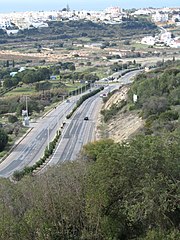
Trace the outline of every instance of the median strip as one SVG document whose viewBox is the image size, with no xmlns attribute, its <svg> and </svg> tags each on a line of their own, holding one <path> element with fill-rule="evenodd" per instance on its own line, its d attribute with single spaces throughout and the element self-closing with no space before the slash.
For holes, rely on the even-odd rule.
<svg viewBox="0 0 180 240">
<path fill-rule="evenodd" d="M 40 168 L 49 161 L 50 156 L 52 155 L 54 150 L 56 147 L 57 143 L 59 140 L 61 136 L 61 131 L 59 130 L 57 130 L 56 136 L 53 141 L 49 143 L 49 147 L 46 147 L 45 151 L 44 152 L 44 156 L 39 160 L 32 166 L 26 166 L 23 170 L 14 172 L 12 178 L 15 181 L 19 181 L 26 175 L 31 175 L 37 172 L 37 171 Z M 76 105 L 73 109 L 66 117 L 68 119 L 72 116 L 74 112 L 78 109 L 84 101 L 93 96 L 104 89 L 103 87 L 100 88 L 95 90 L 89 93 L 84 95 L 77 101 Z"/>
</svg>

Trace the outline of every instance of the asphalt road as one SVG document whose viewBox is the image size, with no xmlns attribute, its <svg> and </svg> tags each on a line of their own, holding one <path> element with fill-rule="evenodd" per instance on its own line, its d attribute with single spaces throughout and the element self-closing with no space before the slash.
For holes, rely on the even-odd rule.
<svg viewBox="0 0 180 240">
<path fill-rule="evenodd" d="M 101 110 L 102 98 L 99 97 L 103 93 L 107 93 L 114 90 L 118 88 L 122 85 L 131 83 L 134 76 L 138 74 L 142 70 L 138 70 L 133 72 L 128 73 L 119 79 L 118 83 L 110 84 L 103 91 L 88 99 L 80 106 L 66 125 L 62 133 L 62 137 L 54 154 L 50 160 L 47 165 L 50 166 L 63 162 L 68 161 L 72 161 L 78 158 L 78 156 L 82 148 L 82 146 L 86 144 L 95 140 L 95 133 L 96 121 L 100 108 Z M 84 117 L 88 117 L 90 120 L 84 120 Z"/>
<path fill-rule="evenodd" d="M 65 101 L 44 117 L 33 124 L 31 130 L 28 135 L 19 142 L 19 143 L 4 161 L 0 165 L 0 177 L 10 177 L 14 171 L 23 169 L 26 166 L 31 166 L 43 156 L 46 147 L 49 141 L 52 141 L 57 131 L 64 120 L 66 115 L 73 109 L 79 96 L 71 98 L 69 104 Z M 62 137 L 56 150 L 55 153 L 47 165 L 52 165 L 69 160 L 71 161 L 76 159 L 83 145 L 91 141 L 95 141 L 95 127 L 97 115 L 101 107 L 102 99 L 99 97 L 102 92 L 90 98 L 85 101 L 78 109 L 73 115 L 71 119 L 67 123 L 62 133 Z M 103 93 L 107 93 L 113 90 L 123 84 L 126 84 L 130 82 L 132 77 L 137 74 L 137 71 L 126 74 L 120 79 L 118 83 L 113 84 L 109 84 L 109 86 L 104 89 Z M 88 121 L 84 120 L 86 116 L 90 117 Z"/>
<path fill-rule="evenodd" d="M 83 145 L 87 143 L 95 140 L 95 136 L 94 132 L 95 130 L 96 118 L 100 109 L 102 103 L 102 99 L 100 98 L 100 94 L 98 94 L 86 100 L 78 109 L 73 115 L 72 117 L 67 123 L 65 127 L 62 132 L 62 137 L 56 150 L 53 156 L 49 162 L 48 165 L 53 165 L 62 162 L 67 161 L 71 161 L 76 159 Z M 89 120 L 84 120 L 85 116 L 89 118 Z"/>
<path fill-rule="evenodd" d="M 51 141 L 54 137 L 56 133 L 57 129 L 59 129 L 66 116 L 72 109 L 74 107 L 78 97 L 72 97 L 69 103 L 65 101 L 44 117 L 40 119 L 35 123 L 30 123 L 30 131 L 25 138 L 23 138 L 20 142 L 9 155 L 0 165 L 0 177 L 8 177 L 12 175 L 14 171 L 23 169 L 26 165 L 32 165 L 41 158 L 48 143 L 48 141 Z"/>
</svg>

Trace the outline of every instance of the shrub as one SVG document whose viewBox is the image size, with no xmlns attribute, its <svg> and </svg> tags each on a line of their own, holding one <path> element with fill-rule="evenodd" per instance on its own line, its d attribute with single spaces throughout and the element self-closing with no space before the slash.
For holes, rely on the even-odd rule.
<svg viewBox="0 0 180 240">
<path fill-rule="evenodd" d="M 13 115 L 9 115 L 8 118 L 9 123 L 14 123 L 18 121 L 18 118 L 17 117 Z"/>
<path fill-rule="evenodd" d="M 143 112 L 142 116 L 145 118 L 146 118 L 151 115 L 155 114 L 159 114 L 158 115 L 162 113 L 163 112 L 164 112 L 169 109 L 168 103 L 166 98 L 162 97 L 155 97 L 153 96 L 144 103 L 142 109 L 142 114 Z"/>
<path fill-rule="evenodd" d="M 53 151 L 56 146 L 56 143 L 60 136 L 61 136 L 61 132 L 59 131 L 58 130 L 56 136 L 53 141 L 49 143 L 49 149 L 47 146 L 44 152 L 44 156 L 32 166 L 27 166 L 21 171 L 15 171 L 13 175 L 13 179 L 17 181 L 19 181 L 26 175 L 30 174 L 44 163 L 49 156 L 52 155 Z"/>
<path fill-rule="evenodd" d="M 15 171 L 13 174 L 13 179 L 16 181 L 20 181 L 24 176 L 24 171 Z"/>
<path fill-rule="evenodd" d="M 160 114 L 160 119 L 164 120 L 169 121 L 177 120 L 179 117 L 179 113 L 176 111 L 169 111 L 171 110 L 167 111 L 163 113 Z"/>
<path fill-rule="evenodd" d="M 104 117 L 104 121 L 106 122 L 112 118 L 114 116 L 126 105 L 126 101 L 124 100 L 123 100 L 118 104 L 113 104 L 110 109 L 101 111 L 101 113 Z"/>
<path fill-rule="evenodd" d="M 0 129 L 0 151 L 4 150 L 4 149 L 8 142 L 8 136 L 3 129 Z"/>
<path fill-rule="evenodd" d="M 102 87 L 89 93 L 84 95 L 77 101 L 76 105 L 73 109 L 66 117 L 68 120 L 70 118 L 77 109 L 84 101 L 92 96 L 93 96 L 105 88 Z"/>
</svg>

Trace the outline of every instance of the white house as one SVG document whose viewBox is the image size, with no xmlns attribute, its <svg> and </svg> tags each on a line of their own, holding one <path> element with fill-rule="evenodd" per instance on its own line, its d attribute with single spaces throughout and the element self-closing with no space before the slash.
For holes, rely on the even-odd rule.
<svg viewBox="0 0 180 240">
<path fill-rule="evenodd" d="M 18 71 L 18 72 L 22 72 L 26 70 L 26 68 L 25 67 L 21 67 Z"/>
<path fill-rule="evenodd" d="M 169 43 L 172 39 L 172 34 L 170 32 L 166 32 L 162 34 L 161 33 L 160 40 L 165 43 Z"/>
<path fill-rule="evenodd" d="M 152 21 L 155 22 L 167 22 L 169 18 L 169 15 L 166 13 L 161 13 L 157 11 L 155 14 L 152 14 Z"/>
<path fill-rule="evenodd" d="M 19 29 L 10 29 L 12 30 L 5 29 L 6 33 L 9 35 L 16 35 L 19 31 Z"/>
<path fill-rule="evenodd" d="M 180 48 L 180 40 L 175 40 L 171 41 L 171 43 L 169 45 L 170 47 L 175 48 Z"/>
<path fill-rule="evenodd" d="M 149 9 L 138 9 L 138 10 L 131 14 L 131 15 L 135 16 L 142 15 L 148 15 L 152 14 L 152 11 Z"/>
<path fill-rule="evenodd" d="M 176 22 L 176 20 L 180 21 L 180 15 L 178 14 L 174 14 L 172 17 L 172 21 L 175 22 Z"/>
<path fill-rule="evenodd" d="M 155 45 L 156 39 L 155 38 L 151 36 L 146 36 L 148 37 L 144 37 L 141 41 L 141 44 L 144 44 L 152 46 Z"/>
<path fill-rule="evenodd" d="M 10 76 L 13 77 L 19 72 L 10 72 Z"/>
</svg>

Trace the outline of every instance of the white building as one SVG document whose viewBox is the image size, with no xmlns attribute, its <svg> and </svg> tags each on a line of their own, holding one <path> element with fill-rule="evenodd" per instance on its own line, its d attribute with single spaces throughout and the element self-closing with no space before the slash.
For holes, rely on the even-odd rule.
<svg viewBox="0 0 180 240">
<path fill-rule="evenodd" d="M 180 15 L 178 14 L 176 14 L 172 16 L 172 20 L 173 22 L 180 21 Z"/>
<path fill-rule="evenodd" d="M 16 35 L 19 31 L 19 29 L 10 29 L 12 30 L 5 29 L 5 30 L 8 36 L 9 35 Z"/>
<path fill-rule="evenodd" d="M 167 22 L 169 18 L 169 15 L 166 13 L 161 13 L 157 11 L 155 14 L 152 14 L 152 21 L 155 22 Z"/>
<path fill-rule="evenodd" d="M 180 40 L 172 40 L 170 44 L 169 45 L 170 47 L 175 48 L 180 48 Z"/>
<path fill-rule="evenodd" d="M 113 15 L 120 15 L 122 12 L 121 8 L 117 7 L 108 7 L 110 8 L 106 8 L 105 11 L 107 13 L 109 13 Z"/>
<path fill-rule="evenodd" d="M 165 43 L 169 43 L 172 39 L 172 35 L 171 32 L 166 32 L 162 34 L 161 33 L 160 40 L 161 41 Z"/>
<path fill-rule="evenodd" d="M 152 46 L 155 45 L 156 39 L 155 38 L 151 36 L 146 36 L 148 37 L 144 37 L 141 41 L 141 44 L 144 44 Z"/>
<path fill-rule="evenodd" d="M 131 15 L 135 16 L 142 15 L 148 15 L 152 14 L 152 10 L 148 9 L 138 9 L 138 10 L 131 14 Z"/>
</svg>

